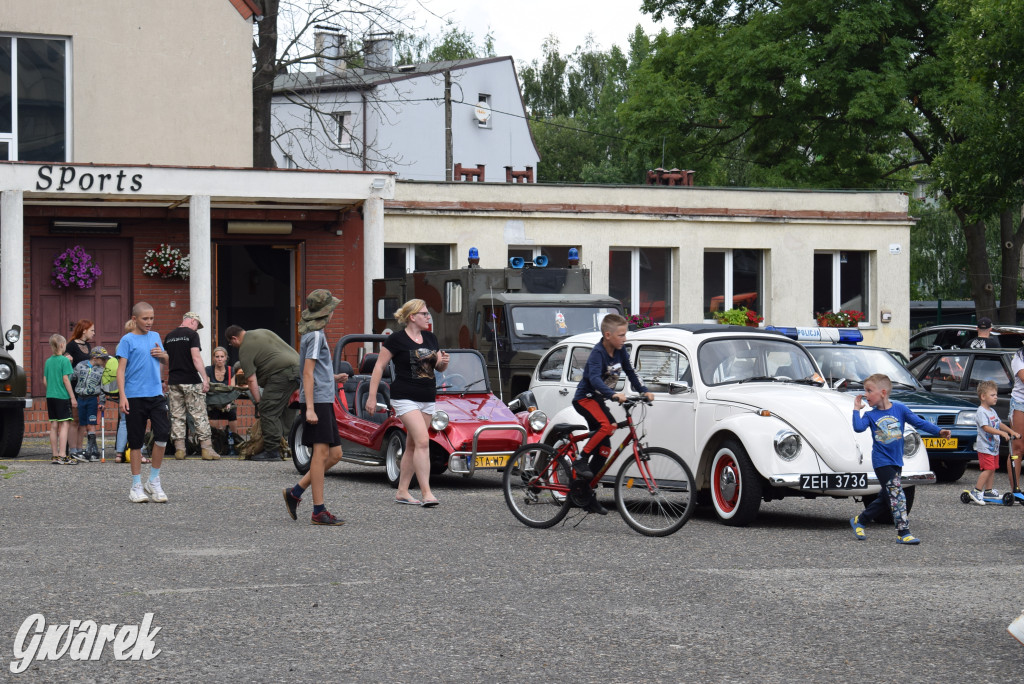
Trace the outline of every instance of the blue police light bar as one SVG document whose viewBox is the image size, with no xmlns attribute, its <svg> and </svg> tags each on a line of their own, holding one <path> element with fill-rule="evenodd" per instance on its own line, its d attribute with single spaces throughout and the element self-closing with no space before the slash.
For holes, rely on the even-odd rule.
<svg viewBox="0 0 1024 684">
<path fill-rule="evenodd" d="M 775 331 L 791 339 L 799 341 L 826 342 L 849 344 L 856 344 L 863 341 L 863 336 L 859 329 L 851 328 L 807 327 L 784 327 L 766 326 L 765 330 Z"/>
</svg>

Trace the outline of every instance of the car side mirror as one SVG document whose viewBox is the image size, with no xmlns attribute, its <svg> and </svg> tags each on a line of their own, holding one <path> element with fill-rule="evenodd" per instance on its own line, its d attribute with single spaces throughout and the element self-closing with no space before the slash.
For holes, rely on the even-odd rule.
<svg viewBox="0 0 1024 684">
<path fill-rule="evenodd" d="M 849 379 L 845 377 L 840 377 L 835 380 L 831 386 L 832 390 L 838 390 L 848 383 Z"/>
<path fill-rule="evenodd" d="M 933 383 L 930 379 L 928 380 L 922 380 L 922 385 L 926 391 L 931 392 L 933 387 Z"/>
<path fill-rule="evenodd" d="M 685 394 L 693 391 L 688 382 L 684 381 L 676 381 L 669 383 L 669 394 L 672 395 Z"/>
</svg>

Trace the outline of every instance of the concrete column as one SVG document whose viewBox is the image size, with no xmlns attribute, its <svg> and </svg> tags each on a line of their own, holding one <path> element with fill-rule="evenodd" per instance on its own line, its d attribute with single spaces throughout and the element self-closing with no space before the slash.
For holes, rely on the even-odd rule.
<svg viewBox="0 0 1024 684">
<path fill-rule="evenodd" d="M 370 196 L 365 201 L 363 207 L 363 235 L 364 295 L 364 321 L 362 331 L 367 333 L 371 331 L 373 320 L 373 309 L 372 280 L 384 277 L 384 206 L 382 197 Z"/>
<path fill-rule="evenodd" d="M 186 311 L 195 311 L 200 317 L 205 327 L 198 331 L 202 348 L 201 354 L 206 365 L 212 364 L 212 285 L 210 212 L 211 200 L 209 195 L 195 195 L 190 197 L 189 205 L 190 305 Z"/>
<path fill-rule="evenodd" d="M 24 365 L 24 354 L 25 334 L 23 321 L 24 301 L 24 276 L 25 272 L 24 251 L 23 190 L 5 190 L 0 193 L 0 327 L 0 341 L 4 332 L 15 324 L 21 325 L 23 329 L 22 338 L 9 353 L 19 365 Z"/>
</svg>

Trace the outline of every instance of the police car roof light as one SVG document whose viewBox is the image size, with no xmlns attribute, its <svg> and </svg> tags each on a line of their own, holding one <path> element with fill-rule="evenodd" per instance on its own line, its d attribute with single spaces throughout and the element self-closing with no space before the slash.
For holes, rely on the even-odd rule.
<svg viewBox="0 0 1024 684">
<path fill-rule="evenodd" d="M 793 340 L 815 342 L 828 342 L 844 344 L 856 344 L 863 341 L 863 336 L 860 330 L 852 328 L 806 327 L 784 327 L 766 326 L 765 330 L 771 330 L 779 333 Z"/>
</svg>

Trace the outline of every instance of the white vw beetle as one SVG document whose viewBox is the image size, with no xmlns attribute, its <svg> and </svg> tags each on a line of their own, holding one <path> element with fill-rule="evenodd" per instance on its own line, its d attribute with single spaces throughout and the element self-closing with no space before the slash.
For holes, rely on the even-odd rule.
<svg viewBox="0 0 1024 684">
<path fill-rule="evenodd" d="M 696 325 L 666 325 L 628 333 L 629 355 L 639 376 L 656 396 L 642 427 L 648 444 L 670 449 L 684 458 L 696 478 L 699 500 L 713 505 L 723 524 L 744 526 L 756 518 L 761 502 L 788 497 L 874 497 L 880 489 L 871 466 L 871 432 L 855 433 L 852 428 L 853 396 L 824 387 L 815 362 L 802 346 L 778 333 L 754 328 L 705 324 Z M 601 335 L 588 333 L 565 339 L 549 351 L 535 369 L 531 388 L 538 407 L 552 417 L 543 439 L 549 443 L 559 424 L 571 424 L 585 431 L 587 425 L 570 404 L 590 351 Z M 903 483 L 907 488 L 908 506 L 913 502 L 913 485 L 935 483 L 920 436 L 908 425 L 905 437 Z M 621 431 L 612 438 L 613 449 L 625 434 Z M 622 411 L 612 403 L 612 414 L 621 419 Z"/>
</svg>

